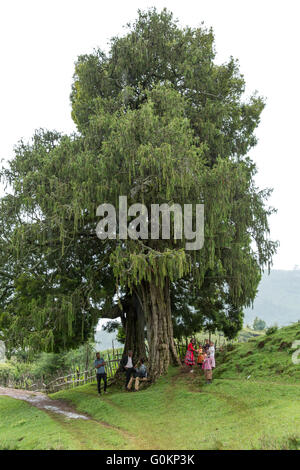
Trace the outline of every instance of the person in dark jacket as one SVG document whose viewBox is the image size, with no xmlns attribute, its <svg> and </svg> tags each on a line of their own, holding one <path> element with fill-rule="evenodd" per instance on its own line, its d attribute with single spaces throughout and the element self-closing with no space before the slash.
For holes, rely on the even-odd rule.
<svg viewBox="0 0 300 470">
<path fill-rule="evenodd" d="M 135 373 L 135 369 L 133 359 L 133 351 L 129 350 L 131 351 L 128 351 L 128 354 L 123 355 L 122 359 L 121 360 L 121 365 L 126 374 L 126 383 L 125 387 L 127 390 L 127 386 L 130 380 L 131 376 Z"/>
</svg>

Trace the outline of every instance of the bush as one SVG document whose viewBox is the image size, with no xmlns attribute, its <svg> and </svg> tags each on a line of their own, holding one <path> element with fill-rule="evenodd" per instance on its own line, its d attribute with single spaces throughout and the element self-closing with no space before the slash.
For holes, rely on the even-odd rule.
<svg viewBox="0 0 300 470">
<path fill-rule="evenodd" d="M 278 327 L 279 326 L 275 325 L 270 327 L 266 330 L 266 335 L 268 335 L 268 336 L 275 333 L 278 329 Z"/>
<path fill-rule="evenodd" d="M 43 377 L 45 381 L 46 380 L 50 380 L 62 367 L 62 362 L 60 356 L 57 354 L 51 353 L 47 353 L 43 352 L 37 357 L 35 361 L 32 365 L 32 371 L 35 378 Z"/>
<path fill-rule="evenodd" d="M 7 386 L 9 382 L 9 378 L 15 373 L 15 369 L 13 365 L 9 363 L 1 363 L 0 366 L 0 386 Z"/>
</svg>

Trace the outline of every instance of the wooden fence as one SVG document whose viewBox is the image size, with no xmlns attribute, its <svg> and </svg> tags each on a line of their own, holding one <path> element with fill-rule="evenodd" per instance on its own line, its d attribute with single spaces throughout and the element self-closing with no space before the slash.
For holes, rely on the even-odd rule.
<svg viewBox="0 0 300 470">
<path fill-rule="evenodd" d="M 18 388 L 31 391 L 39 391 L 48 393 L 71 388 L 77 387 L 77 386 L 96 381 L 96 370 L 94 367 L 86 370 L 75 369 L 64 376 L 59 376 L 47 383 L 44 377 L 35 378 L 24 374 L 17 378 L 10 374 L 8 370 L 6 374 L 2 374 L 0 378 L 0 386 L 11 388 Z M 111 383 L 119 366 L 123 354 L 121 350 L 118 351 L 114 350 L 108 350 L 101 354 L 105 361 L 108 383 Z"/>
<path fill-rule="evenodd" d="M 76 371 L 63 377 L 59 377 L 54 380 L 50 382 L 45 386 L 45 392 L 50 393 L 56 392 L 60 390 L 74 388 L 80 385 L 91 383 L 96 381 L 96 372 L 95 368 L 83 371 Z M 109 385 L 112 382 L 120 364 L 121 358 L 120 356 L 119 358 L 106 360 L 107 381 Z"/>
<path fill-rule="evenodd" d="M 16 378 L 8 372 L 4 375 L 2 374 L 0 378 L 0 386 L 10 388 L 16 388 L 33 391 L 45 390 L 46 386 L 43 382 L 43 378 L 36 379 L 34 377 L 23 374 L 20 377 Z"/>
</svg>

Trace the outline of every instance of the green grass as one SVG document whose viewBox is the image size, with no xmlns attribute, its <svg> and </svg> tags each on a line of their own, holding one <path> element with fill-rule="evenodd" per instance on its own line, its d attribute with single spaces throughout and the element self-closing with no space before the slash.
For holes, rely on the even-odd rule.
<svg viewBox="0 0 300 470">
<path fill-rule="evenodd" d="M 11 449 L 49 449 L 72 448 L 72 437 L 47 414 L 24 402 L 6 397 L 0 397 L 0 450 Z"/>
<path fill-rule="evenodd" d="M 300 365 L 294 365 L 291 360 L 291 343 L 300 337 L 300 324 L 278 330 L 273 334 L 233 346 L 233 350 L 219 356 L 212 386 L 205 384 L 200 370 L 196 369 L 194 374 L 173 368 L 153 386 L 144 389 L 137 393 L 128 393 L 114 386 L 109 389 L 108 395 L 98 398 L 96 391 L 96 384 L 90 384 L 70 390 L 62 391 L 52 395 L 53 399 L 63 399 L 91 417 L 91 421 L 80 421 L 68 420 L 63 417 L 43 412 L 21 402 L 0 397 L 0 440 L 2 447 L 10 448 L 125 449 L 172 449 L 176 450 L 221 449 L 300 449 Z M 2 418 L 3 410 L 5 414 L 4 424 Z"/>
<path fill-rule="evenodd" d="M 69 419 L 57 414 L 40 410 L 22 401 L 2 396 L 0 396 L 0 450 L 36 450 L 41 449 L 60 450 L 65 449 L 69 450 L 82 449 L 118 449 L 129 448 L 128 443 L 125 436 L 117 430 L 109 428 L 93 420 L 88 421 L 82 420 Z"/>
<path fill-rule="evenodd" d="M 262 380 L 266 379 L 269 381 L 288 383 L 298 383 L 300 379 L 300 365 L 295 365 L 292 361 L 292 355 L 295 349 L 290 348 L 295 340 L 300 340 L 300 324 L 295 324 L 290 326 L 278 329 L 275 333 L 252 339 L 245 343 L 241 343 L 233 345 L 233 349 L 217 355 L 218 366 L 215 376 L 219 378 L 238 378 L 243 379 L 251 376 L 249 380 Z"/>
</svg>

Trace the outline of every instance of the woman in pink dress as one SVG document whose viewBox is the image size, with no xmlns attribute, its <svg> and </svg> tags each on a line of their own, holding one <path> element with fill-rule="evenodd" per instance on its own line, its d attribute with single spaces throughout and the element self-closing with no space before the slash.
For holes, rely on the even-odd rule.
<svg viewBox="0 0 300 470">
<path fill-rule="evenodd" d="M 208 384 L 212 383 L 212 359 L 210 356 L 210 352 L 208 351 L 205 358 L 203 363 L 202 368 L 204 371 L 206 381 Z"/>
<path fill-rule="evenodd" d="M 184 361 L 186 365 L 192 368 L 195 364 L 194 356 L 194 352 L 196 351 L 194 348 L 195 340 L 193 339 L 191 339 L 190 343 L 189 343 L 185 358 L 185 361 Z M 194 369 L 191 369 L 191 373 L 193 370 Z"/>
</svg>

